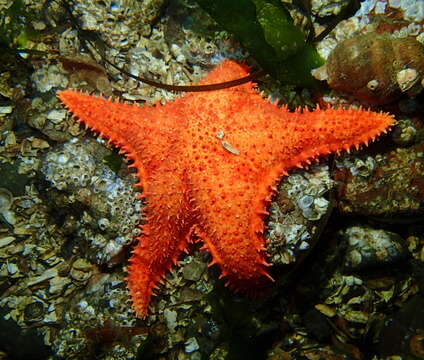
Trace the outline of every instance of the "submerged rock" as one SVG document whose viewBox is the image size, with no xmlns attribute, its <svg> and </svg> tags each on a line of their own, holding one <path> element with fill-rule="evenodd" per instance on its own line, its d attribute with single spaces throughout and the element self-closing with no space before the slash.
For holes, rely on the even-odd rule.
<svg viewBox="0 0 424 360">
<path fill-rule="evenodd" d="M 419 144 L 406 148 L 398 148 L 392 151 L 366 158 L 347 155 L 337 161 L 337 169 L 334 179 L 339 182 L 338 191 L 339 199 L 338 206 L 340 211 L 345 214 L 354 214 L 380 216 L 406 216 L 422 214 L 424 210 L 424 144 Z"/>
<path fill-rule="evenodd" d="M 325 72 L 320 77 L 326 80 L 331 88 L 340 91 L 351 93 L 357 98 L 370 104 L 380 105 L 389 103 L 399 98 L 403 93 L 408 92 L 415 95 L 422 90 L 422 81 L 424 73 L 424 46 L 413 38 L 403 38 L 399 39 L 372 33 L 356 36 L 342 42 L 331 52 L 325 65 Z"/>
<path fill-rule="evenodd" d="M 344 260 L 345 267 L 351 270 L 364 270 L 368 268 L 377 267 L 394 264 L 406 258 L 408 254 L 408 251 L 404 241 L 399 235 L 388 231 L 376 229 L 366 226 L 352 226 L 342 231 L 340 235 L 342 236 L 343 240 L 347 242 L 347 248 Z"/>
</svg>

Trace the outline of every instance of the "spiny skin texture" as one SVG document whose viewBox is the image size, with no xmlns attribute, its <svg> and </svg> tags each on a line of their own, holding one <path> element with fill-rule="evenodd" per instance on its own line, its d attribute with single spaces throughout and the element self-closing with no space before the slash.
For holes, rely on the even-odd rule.
<svg viewBox="0 0 424 360">
<path fill-rule="evenodd" d="M 147 316 L 150 299 L 166 271 L 172 268 L 183 251 L 187 251 L 189 242 L 199 238 L 213 257 L 212 264 L 218 264 L 229 286 L 236 290 L 251 291 L 272 280 L 267 271 L 263 221 L 267 206 L 278 182 L 292 168 L 301 167 L 319 156 L 367 143 L 392 125 L 394 121 L 391 115 L 360 110 L 333 109 L 291 113 L 268 103 L 256 91 L 252 82 L 244 85 L 218 91 L 190 94 L 163 106 L 140 107 L 107 100 L 67 90 L 59 93 L 59 98 L 77 119 L 119 148 L 136 170 L 143 191 L 141 197 L 146 198 L 146 223 L 134 249 L 129 267 L 128 284 L 137 316 Z M 207 85 L 247 76 L 246 68 L 232 61 L 225 60 L 200 82 Z"/>
</svg>

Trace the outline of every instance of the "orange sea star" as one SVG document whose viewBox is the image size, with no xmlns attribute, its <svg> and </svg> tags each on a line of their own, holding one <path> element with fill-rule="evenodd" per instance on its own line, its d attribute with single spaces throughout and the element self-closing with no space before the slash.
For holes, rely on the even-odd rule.
<svg viewBox="0 0 424 360">
<path fill-rule="evenodd" d="M 330 109 L 290 113 L 287 109 L 270 104 L 257 93 L 252 82 L 233 88 L 210 92 L 190 94 L 167 104 L 141 107 L 117 102 L 69 91 L 59 92 L 59 98 L 78 120 L 87 125 L 120 149 L 135 168 L 143 191 L 141 196 L 147 200 L 145 211 L 147 221 L 133 251 L 129 267 L 128 284 L 137 316 L 146 317 L 152 293 L 167 271 L 171 269 L 194 235 L 203 241 L 205 247 L 212 255 L 212 264 L 218 264 L 230 288 L 244 290 L 256 288 L 270 279 L 267 270 L 263 218 L 277 183 L 290 169 L 301 166 L 322 155 L 367 143 L 390 127 L 395 120 L 388 114 L 352 109 Z M 246 76 L 246 68 L 232 61 L 225 60 L 199 83 L 206 84 L 222 82 Z"/>
</svg>

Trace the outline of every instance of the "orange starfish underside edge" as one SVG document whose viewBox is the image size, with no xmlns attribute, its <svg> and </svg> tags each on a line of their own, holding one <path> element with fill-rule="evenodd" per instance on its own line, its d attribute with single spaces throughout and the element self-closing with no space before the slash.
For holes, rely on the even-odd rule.
<svg viewBox="0 0 424 360">
<path fill-rule="evenodd" d="M 141 107 L 66 90 L 59 93 L 60 100 L 75 117 L 119 149 L 131 163 L 130 167 L 135 168 L 139 181 L 136 185 L 142 189 L 141 197 L 146 199 L 146 222 L 135 246 L 130 261 L 127 280 L 135 310 L 139 317 L 146 317 L 151 297 L 166 272 L 174 266 L 183 251 L 188 251 L 189 242 L 199 238 L 212 256 L 211 264 L 217 264 L 228 286 L 235 290 L 248 291 L 259 288 L 272 279 L 267 270 L 265 242 L 263 235 L 266 211 L 279 180 L 291 169 L 304 166 L 320 156 L 335 153 L 368 143 L 393 125 L 394 119 L 390 114 L 350 109 L 328 109 L 290 113 L 286 108 L 278 108 L 262 98 L 251 82 L 234 88 L 202 93 L 192 93 L 167 104 Z M 226 59 L 205 77 L 199 84 L 211 84 L 240 78 L 248 74 L 246 67 Z"/>
</svg>

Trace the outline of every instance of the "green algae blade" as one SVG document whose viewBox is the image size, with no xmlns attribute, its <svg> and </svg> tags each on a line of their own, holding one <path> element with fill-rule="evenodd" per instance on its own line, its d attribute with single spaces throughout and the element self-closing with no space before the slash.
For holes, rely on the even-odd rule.
<svg viewBox="0 0 424 360">
<path fill-rule="evenodd" d="M 302 86 L 314 86 L 316 82 L 309 73 L 311 69 L 321 66 L 324 62 L 314 47 L 306 42 L 305 37 L 301 30 L 295 26 L 288 12 L 278 1 L 270 0 L 195 0 L 222 27 L 233 34 L 236 38 L 269 74 L 287 84 Z"/>
</svg>

